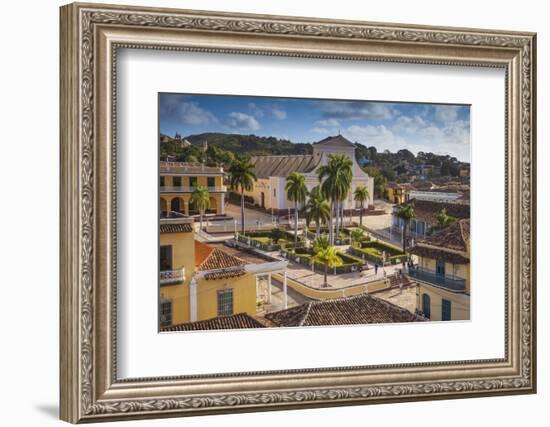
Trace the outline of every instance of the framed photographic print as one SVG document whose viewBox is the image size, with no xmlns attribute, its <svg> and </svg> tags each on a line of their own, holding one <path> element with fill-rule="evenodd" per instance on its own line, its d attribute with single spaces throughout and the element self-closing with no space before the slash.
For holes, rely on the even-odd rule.
<svg viewBox="0 0 550 427">
<path fill-rule="evenodd" d="M 61 7 L 61 418 L 72 423 L 112 420 L 528 393 L 536 391 L 535 116 L 535 34 L 514 32 L 87 4 L 73 4 Z"/>
</svg>

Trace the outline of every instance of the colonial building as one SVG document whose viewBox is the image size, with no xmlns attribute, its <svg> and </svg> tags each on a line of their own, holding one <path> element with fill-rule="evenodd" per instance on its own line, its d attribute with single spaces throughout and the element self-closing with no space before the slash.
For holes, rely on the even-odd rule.
<svg viewBox="0 0 550 427">
<path fill-rule="evenodd" d="M 470 320 L 470 259 L 469 255 L 470 225 L 469 218 L 458 221 L 425 240 L 419 240 L 410 252 L 416 259 L 417 266 L 409 269 L 409 276 L 419 284 L 417 295 L 417 308 L 428 318 L 432 320 Z"/>
<path fill-rule="evenodd" d="M 284 189 L 286 177 L 294 172 L 302 173 L 306 178 L 306 185 L 309 190 L 318 185 L 319 181 L 316 172 L 319 167 L 327 163 L 329 154 L 343 154 L 349 156 L 353 163 L 353 177 L 351 189 L 344 202 L 344 209 L 348 214 L 350 209 L 355 209 L 360 207 L 353 199 L 353 193 L 358 186 L 366 186 L 369 191 L 370 197 L 365 206 L 373 206 L 373 190 L 374 180 L 362 170 L 356 160 L 355 153 L 356 148 L 354 144 L 342 136 L 338 135 L 321 140 L 313 145 L 313 154 L 299 155 L 255 156 L 251 158 L 258 179 L 253 189 L 245 194 L 252 197 L 256 205 L 274 214 L 283 214 L 294 208 L 294 203 L 288 200 Z"/>
<path fill-rule="evenodd" d="M 224 207 L 227 188 L 223 184 L 224 171 L 222 167 L 212 167 L 199 163 L 177 162 L 160 162 L 160 211 L 165 212 L 169 211 L 181 213 L 187 215 L 195 215 L 199 213 L 190 201 L 191 194 L 195 189 L 199 185 L 207 188 L 210 195 L 210 208 L 207 213 L 220 215 L 224 215 Z"/>
<path fill-rule="evenodd" d="M 268 276 L 269 282 L 271 273 L 284 273 L 284 300 L 286 304 L 286 267 L 289 262 L 266 257 L 260 258 L 245 255 L 239 258 L 237 250 L 224 250 L 224 245 L 209 245 L 194 240 L 194 229 L 190 217 L 181 219 L 160 219 L 160 257 L 159 261 L 160 273 L 160 297 L 159 318 L 161 329 L 171 325 L 210 319 L 221 316 L 228 316 L 238 313 L 245 313 L 252 316 L 256 315 L 257 295 L 257 276 Z"/>
<path fill-rule="evenodd" d="M 388 182 L 384 190 L 385 197 L 389 202 L 397 204 L 402 204 L 410 200 L 410 192 L 414 190 L 414 187 L 410 184 L 405 183 L 401 184 L 393 182 Z"/>
<path fill-rule="evenodd" d="M 450 203 L 428 200 L 410 199 L 406 204 L 412 206 L 416 217 L 409 222 L 408 236 L 417 239 L 422 239 L 428 237 L 432 232 L 432 228 L 436 223 L 436 216 L 442 209 L 446 209 L 447 214 L 458 219 L 466 219 L 470 217 L 470 207 L 469 203 Z M 396 233 L 401 233 L 404 222 L 395 215 L 400 206 L 395 206 L 393 211 L 392 222 L 392 231 Z"/>
</svg>

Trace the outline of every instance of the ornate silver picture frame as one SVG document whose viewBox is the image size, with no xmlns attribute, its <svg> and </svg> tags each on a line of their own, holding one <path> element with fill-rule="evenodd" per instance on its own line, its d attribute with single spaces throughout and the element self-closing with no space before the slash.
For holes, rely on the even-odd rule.
<svg viewBox="0 0 550 427">
<path fill-rule="evenodd" d="M 536 124 L 536 34 L 530 33 L 300 18 L 76 3 L 61 7 L 60 72 L 61 197 L 60 208 L 60 417 L 71 423 L 300 408 L 529 393 L 536 392 Z M 502 95 L 505 99 L 505 207 L 505 288 L 504 357 L 500 359 L 303 369 L 150 378 L 120 379 L 117 375 L 117 302 L 116 117 L 117 50 L 123 48 L 273 56 L 459 66 L 503 68 L 506 76 Z"/>
</svg>

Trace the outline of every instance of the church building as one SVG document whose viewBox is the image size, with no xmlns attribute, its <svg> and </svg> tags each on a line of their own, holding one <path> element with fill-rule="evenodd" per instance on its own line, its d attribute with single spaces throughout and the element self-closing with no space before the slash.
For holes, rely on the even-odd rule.
<svg viewBox="0 0 550 427">
<path fill-rule="evenodd" d="M 256 205 L 276 215 L 284 214 L 293 209 L 294 203 L 287 199 L 285 189 L 285 178 L 293 172 L 298 172 L 306 176 L 306 185 L 309 191 L 319 184 L 317 169 L 328 162 L 328 154 L 343 154 L 349 156 L 353 163 L 353 177 L 351 189 L 344 202 L 344 210 L 347 215 L 351 209 L 357 209 L 361 207 L 353 199 L 353 193 L 358 186 L 366 186 L 370 196 L 368 202 L 364 204 L 366 210 L 373 207 L 374 179 L 362 170 L 356 160 L 355 154 L 356 146 L 350 141 L 341 135 L 328 137 L 318 142 L 313 144 L 313 153 L 305 155 L 276 155 L 251 157 L 251 162 L 254 166 L 258 180 L 254 184 L 253 190 L 244 193 L 253 198 Z"/>
</svg>

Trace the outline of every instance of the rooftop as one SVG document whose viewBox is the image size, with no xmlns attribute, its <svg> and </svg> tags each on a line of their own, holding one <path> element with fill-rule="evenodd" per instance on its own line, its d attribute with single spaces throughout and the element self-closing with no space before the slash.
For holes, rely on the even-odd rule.
<svg viewBox="0 0 550 427">
<path fill-rule="evenodd" d="M 469 219 L 464 219 L 458 221 L 435 234 L 424 240 L 419 240 L 414 247 L 410 249 L 410 253 L 420 256 L 435 259 L 441 259 L 456 264 L 467 264 L 471 261 L 469 259 L 468 248 L 470 237 L 470 223 Z"/>
<path fill-rule="evenodd" d="M 313 155 L 276 155 L 274 156 L 255 156 L 251 157 L 250 162 L 254 165 L 256 176 L 261 179 L 265 179 L 271 177 L 287 177 L 291 172 L 307 173 L 313 171 L 319 162 L 320 159 L 315 159 Z"/>
<path fill-rule="evenodd" d="M 466 219 L 470 217 L 470 205 L 466 203 L 453 203 L 439 202 L 428 200 L 412 199 L 404 204 L 414 207 L 415 214 L 417 219 L 430 223 L 436 223 L 436 216 L 441 209 L 446 209 L 448 215 L 461 219 Z"/>
<path fill-rule="evenodd" d="M 191 219 L 185 218 L 169 219 L 161 218 L 160 223 L 159 229 L 161 234 L 172 233 L 188 233 L 193 231 L 193 224 Z"/>
<path fill-rule="evenodd" d="M 180 175 L 192 174 L 203 175 L 201 174 L 216 175 L 223 175 L 223 168 L 214 166 L 207 166 L 202 163 L 192 162 L 168 162 L 160 161 L 160 175 L 166 174 L 175 175 L 182 174 Z"/>
<path fill-rule="evenodd" d="M 240 248 L 229 246 L 224 243 L 209 243 L 209 246 L 216 248 L 218 248 L 222 251 L 238 258 L 245 262 L 247 264 L 262 264 L 268 262 L 273 262 L 278 260 L 272 257 L 250 249 L 244 248 Z"/>
<path fill-rule="evenodd" d="M 313 144 L 315 146 L 328 146 L 332 147 L 351 148 L 355 148 L 355 145 L 350 141 L 341 135 L 334 136 L 330 136 L 319 141 Z"/>
<path fill-rule="evenodd" d="M 236 329 L 265 328 L 265 325 L 255 318 L 245 313 L 240 313 L 228 316 L 222 316 L 204 320 L 179 324 L 161 328 L 163 332 L 189 331 L 200 330 L 213 330 Z"/>
<path fill-rule="evenodd" d="M 368 294 L 364 294 L 356 296 L 329 300 L 313 301 L 288 309 L 266 314 L 266 318 L 278 326 L 284 327 L 309 326 L 347 325 L 358 324 L 387 323 L 425 321 L 425 319 L 403 308 Z"/>
<path fill-rule="evenodd" d="M 211 273 L 207 273 L 204 277 L 208 280 L 236 277 L 241 276 L 245 274 L 244 267 L 247 264 L 244 260 L 233 255 L 224 250 L 195 240 L 195 263 L 198 271 L 218 270 Z"/>
</svg>

